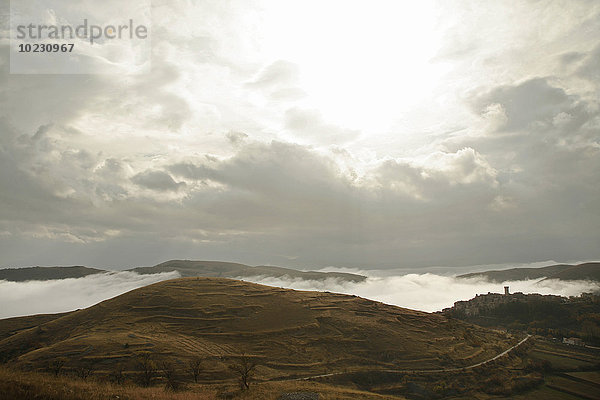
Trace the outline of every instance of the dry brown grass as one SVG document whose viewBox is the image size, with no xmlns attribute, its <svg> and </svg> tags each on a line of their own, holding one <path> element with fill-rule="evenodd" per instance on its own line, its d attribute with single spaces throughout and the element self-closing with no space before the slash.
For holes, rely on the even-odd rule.
<svg viewBox="0 0 600 400">
<path fill-rule="evenodd" d="M 108 374 L 117 364 L 129 371 L 135 370 L 135 360 L 141 353 L 150 352 L 158 363 L 166 359 L 182 366 L 198 356 L 205 362 L 206 370 L 199 381 L 207 383 L 233 379 L 227 371 L 232 359 L 244 352 L 258 362 L 257 376 L 263 379 L 314 375 L 367 368 L 398 369 L 432 369 L 473 364 L 498 354 L 496 348 L 508 348 L 508 339 L 497 332 L 476 327 L 438 315 L 404 309 L 352 296 L 329 293 L 287 290 L 228 279 L 212 278 L 186 278 L 162 282 L 132 291 L 84 310 L 80 310 L 14 334 L 0 341 L 0 354 L 7 354 L 14 364 L 22 369 L 43 370 L 51 360 L 68 355 L 65 368 L 70 370 L 90 365 Z M 0 321 L 0 330 L 5 322 Z"/>
<path fill-rule="evenodd" d="M 256 400 L 277 399 L 282 393 L 297 392 L 316 392 L 320 394 L 320 399 L 325 400 L 350 400 L 359 399 L 372 400 L 395 399 L 404 399 L 404 397 L 388 396 L 373 393 L 354 389 L 335 386 L 317 382 L 311 382 L 301 381 L 299 382 L 269 382 L 256 385 L 249 390 L 239 394 L 237 398 L 247 400 Z"/>
<path fill-rule="evenodd" d="M 191 385 L 185 390 L 177 392 L 167 391 L 161 386 L 145 388 L 131 385 L 120 385 L 94 380 L 83 381 L 72 377 L 64 376 L 55 376 L 43 373 L 14 371 L 4 367 L 0 367 L 0 399 L 39 400 L 117 400 L 199 400 L 218 399 L 220 393 L 232 393 L 235 399 L 252 400 L 260 400 L 277 399 L 282 393 L 303 391 L 319 393 L 322 400 L 339 400 L 362 399 L 368 400 L 401 399 L 401 397 L 387 396 L 315 382 L 269 382 L 253 384 L 249 390 L 241 392 L 232 386 L 214 385 Z"/>
<path fill-rule="evenodd" d="M 85 381 L 65 376 L 57 376 L 41 373 L 14 371 L 0 366 L 0 399 L 36 400 L 40 399 L 49 400 L 104 400 L 108 399 L 133 400 L 192 400 L 215 399 L 216 393 L 215 389 L 197 387 L 195 391 L 175 392 L 168 392 L 162 387 L 143 388 L 130 385 L 118 385 L 107 382 L 102 382 L 94 380 Z"/>
<path fill-rule="evenodd" d="M 21 321 L 23 329 L 0 340 L 0 355 L 12 370 L 32 371 L 19 373 L 4 369 L 0 374 L 0 394 L 6 393 L 9 399 L 92 400 L 117 399 L 211 399 L 223 392 L 237 392 L 236 398 L 252 400 L 275 399 L 283 392 L 318 391 L 323 399 L 371 399 L 396 398 L 357 390 L 377 391 L 377 370 L 419 370 L 470 365 L 495 356 L 499 350 L 509 348 L 511 338 L 501 333 L 467 324 L 438 314 L 430 314 L 396 307 L 353 296 L 330 293 L 288 290 L 222 278 L 185 278 L 162 282 L 132 291 L 89 308 L 42 321 L 35 327 L 27 328 L 34 320 Z M 171 381 L 188 389 L 180 392 L 165 392 L 165 371 L 158 371 L 149 378 L 150 388 L 133 387 L 131 383 L 140 384 L 141 369 L 138 362 L 145 354 L 156 367 L 168 365 Z M 229 368 L 243 354 L 258 364 L 250 390 L 239 393 L 238 376 Z M 320 383 L 291 380 L 295 378 L 342 372 L 356 373 L 357 379 L 324 380 Z M 197 384 L 188 367 L 191 360 L 200 360 L 202 366 Z M 52 363 L 62 358 L 65 362 L 61 373 L 69 376 L 50 376 Z M 72 376 L 88 368 L 94 372 L 87 381 Z M 127 385 L 106 383 L 111 378 Z M 0 333 L 6 322 L 0 319 Z M 405 393 L 395 390 L 381 393 Z"/>
</svg>

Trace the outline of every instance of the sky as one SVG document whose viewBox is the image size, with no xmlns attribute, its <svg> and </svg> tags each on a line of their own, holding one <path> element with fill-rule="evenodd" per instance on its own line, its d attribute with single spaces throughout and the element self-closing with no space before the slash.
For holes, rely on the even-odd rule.
<svg viewBox="0 0 600 400">
<path fill-rule="evenodd" d="M 592 0 L 544 1 L 280 1 L 226 1 L 152 0 L 149 59 L 142 72 L 120 43 L 107 41 L 85 47 L 104 68 L 85 74 L 11 74 L 9 58 L 9 9 L 7 0 L 1 0 L 0 74 L 0 267 L 39 265 L 86 265 L 119 269 L 177 259 L 217 260 L 307 268 L 336 267 L 369 269 L 414 268 L 600 259 L 600 2 Z M 94 2 L 80 2 L 82 10 Z M 28 0 L 41 8 L 45 2 Z"/>
</svg>

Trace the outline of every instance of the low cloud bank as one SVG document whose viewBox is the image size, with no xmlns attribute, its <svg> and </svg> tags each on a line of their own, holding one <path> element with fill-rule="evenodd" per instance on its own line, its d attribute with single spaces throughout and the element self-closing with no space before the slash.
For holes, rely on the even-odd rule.
<svg viewBox="0 0 600 400">
<path fill-rule="evenodd" d="M 89 275 L 85 277 L 43 281 L 12 282 L 0 280 L 0 318 L 4 318 L 36 314 L 64 312 L 87 307 L 131 290 L 165 280 L 180 277 L 179 272 L 173 272 L 143 275 L 132 272 L 110 272 L 99 274 Z"/>
<path fill-rule="evenodd" d="M 385 277 L 377 276 L 369 276 L 366 281 L 358 283 L 345 282 L 335 279 L 329 279 L 322 281 L 295 280 L 282 278 L 259 277 L 245 278 L 245 280 L 268 285 L 303 290 L 322 290 L 356 295 L 370 299 L 407 308 L 431 312 L 452 306 L 455 301 L 472 299 L 477 294 L 492 292 L 503 293 L 503 286 L 510 286 L 511 293 L 518 292 L 529 293 L 552 294 L 566 296 L 574 296 L 585 292 L 600 291 L 600 283 L 589 281 L 531 280 L 494 283 L 481 279 L 464 279 L 427 273 Z"/>
<path fill-rule="evenodd" d="M 338 279 L 327 279 L 322 281 L 264 277 L 250 277 L 243 280 L 274 286 L 304 290 L 328 291 L 356 295 L 370 299 L 407 308 L 431 312 L 452 306 L 455 301 L 469 299 L 478 294 L 490 292 L 502 292 L 504 284 L 510 286 L 511 292 L 551 294 L 567 296 L 578 295 L 583 292 L 600 291 L 600 283 L 588 281 L 533 280 L 492 283 L 479 278 L 469 279 L 461 279 L 429 273 L 388 276 L 382 276 L 366 273 L 368 277 L 364 282 L 357 283 L 345 282 Z M 15 282 L 0 281 L 0 318 L 46 313 L 61 312 L 84 308 L 134 289 L 161 281 L 180 277 L 177 272 L 142 275 L 132 272 L 111 272 L 70 279 L 43 281 Z"/>
</svg>

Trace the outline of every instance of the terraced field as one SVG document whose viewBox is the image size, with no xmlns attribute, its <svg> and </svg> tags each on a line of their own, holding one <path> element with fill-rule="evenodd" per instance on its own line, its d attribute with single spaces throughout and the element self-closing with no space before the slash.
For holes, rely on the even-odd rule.
<svg viewBox="0 0 600 400">
<path fill-rule="evenodd" d="M 19 331 L 0 341 L 0 351 L 16 367 L 31 370 L 43 370 L 58 357 L 66 358 L 65 369 L 76 369 L 89 364 L 100 374 L 108 374 L 117 366 L 133 372 L 140 354 L 149 353 L 157 360 L 170 360 L 183 366 L 193 358 L 200 357 L 206 365 L 201 378 L 209 382 L 228 376 L 227 365 L 230 359 L 245 354 L 260 364 L 257 375 L 263 380 L 308 376 L 332 372 L 368 369 L 433 369 L 470 365 L 489 358 L 514 344 L 515 339 L 505 334 L 477 327 L 442 316 L 395 307 L 353 296 L 329 293 L 287 290 L 223 278 L 183 278 L 159 283 L 135 290 L 86 309 L 67 314 L 51 320 L 41 320 L 39 325 Z"/>
<path fill-rule="evenodd" d="M 538 389 L 530 393 L 528 397 L 516 397 L 516 399 L 534 398 L 555 399 L 563 399 L 567 400 L 574 399 L 600 399 L 600 350 L 566 345 L 559 343 L 539 339 L 529 353 L 528 358 L 535 362 L 543 362 L 545 371 L 544 384 Z"/>
</svg>

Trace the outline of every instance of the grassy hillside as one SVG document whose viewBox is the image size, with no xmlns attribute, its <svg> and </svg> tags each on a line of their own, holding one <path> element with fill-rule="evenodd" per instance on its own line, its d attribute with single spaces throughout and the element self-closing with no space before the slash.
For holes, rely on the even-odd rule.
<svg viewBox="0 0 600 400">
<path fill-rule="evenodd" d="M 234 392 L 227 388 L 219 385 L 188 384 L 185 390 L 176 391 L 168 390 L 161 386 L 147 387 L 140 387 L 128 382 L 120 384 L 100 379 L 90 378 L 83 380 L 77 377 L 66 375 L 55 376 L 47 373 L 16 371 L 0 366 L 0 399 L 37 400 L 189 400 L 210 400 L 231 398 L 249 400 L 264 400 L 277 399 L 282 395 L 286 393 L 308 392 L 319 393 L 319 400 L 351 400 L 355 399 L 372 400 L 379 400 L 404 399 L 404 397 L 377 394 L 350 388 L 346 388 L 317 382 L 294 381 L 280 382 L 266 382 L 255 385 L 249 391 L 242 393 Z"/>
<path fill-rule="evenodd" d="M 0 320 L 0 341 L 19 332 L 36 327 L 52 320 L 56 319 L 68 314 L 69 313 L 45 314 L 41 314 L 22 317 L 14 317 Z"/>
<path fill-rule="evenodd" d="M 328 293 L 287 290 L 222 278 L 184 278 L 158 283 L 132 291 L 83 310 L 76 311 L 15 334 L 0 341 L 0 353 L 15 366 L 32 370 L 44 370 L 58 358 L 65 357 L 65 368 L 72 369 L 87 366 L 107 375 L 118 366 L 134 372 L 140 355 L 146 353 L 158 360 L 167 360 L 183 365 L 197 356 L 204 361 L 203 379 L 211 382 L 225 378 L 229 361 L 244 354 L 260 364 L 258 374 L 264 379 L 312 375 L 367 368 L 421 369 L 468 365 L 497 354 L 498 350 L 509 346 L 510 341 L 507 335 L 475 327 L 440 315 L 408 310 L 352 296 Z M 14 322 L 1 320 L 0 326 Z"/>
<path fill-rule="evenodd" d="M 562 400 L 575 399 L 600 399 L 600 350 L 592 348 L 565 345 L 559 342 L 538 338 L 528 353 L 522 360 L 524 364 L 522 367 L 527 370 L 540 372 L 544 383 L 526 394 L 510 397 L 517 400 L 536 399 Z"/>
<path fill-rule="evenodd" d="M 311 271 L 305 272 L 287 268 L 272 266 L 257 266 L 255 267 L 237 263 L 210 261 L 172 260 L 150 267 L 140 267 L 130 270 L 142 274 L 146 274 L 163 272 L 178 271 L 184 277 L 195 277 L 199 276 L 208 277 L 216 277 L 239 278 L 257 276 L 281 277 L 286 276 L 293 279 L 320 280 L 331 278 L 354 282 L 359 282 L 366 279 L 364 276 L 347 273 L 327 272 L 327 273 Z"/>
<path fill-rule="evenodd" d="M 571 266 L 556 273 L 548 277 L 548 279 L 575 280 L 580 280 L 584 279 L 589 280 L 600 281 L 600 263 L 586 263 L 578 265 Z"/>
<path fill-rule="evenodd" d="M 98 269 L 81 266 L 72 266 L 68 267 L 38 267 L 16 268 L 0 269 L 0 280 L 14 281 L 45 280 L 73 278 L 78 278 L 94 274 L 101 273 L 106 271 Z"/>
<path fill-rule="evenodd" d="M 600 263 L 587 263 L 576 265 L 563 264 L 537 268 L 516 268 L 504 270 L 498 270 L 481 272 L 459 275 L 458 278 L 484 278 L 492 282 L 500 283 L 506 281 L 537 279 L 541 279 L 545 278 L 549 279 L 572 280 L 591 280 L 600 281 Z"/>
</svg>

